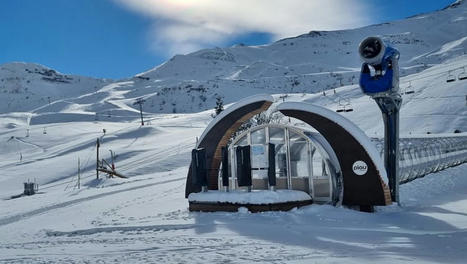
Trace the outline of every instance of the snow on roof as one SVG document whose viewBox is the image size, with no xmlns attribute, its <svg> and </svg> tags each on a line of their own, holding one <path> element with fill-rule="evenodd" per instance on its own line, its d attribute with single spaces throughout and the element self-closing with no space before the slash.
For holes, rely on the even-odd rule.
<svg viewBox="0 0 467 264">
<path fill-rule="evenodd" d="M 311 196 L 302 191 L 294 190 L 278 190 L 274 191 L 264 190 L 252 190 L 251 192 L 241 191 L 232 191 L 228 192 L 218 191 L 212 191 L 196 193 L 191 193 L 187 199 L 191 202 L 207 202 L 218 203 L 216 202 L 239 204 L 269 204 L 290 202 L 311 200 Z"/>
<path fill-rule="evenodd" d="M 380 173 L 381 177 L 386 184 L 388 183 L 388 180 L 384 164 L 376 148 L 367 135 L 357 126 L 352 122 L 346 118 L 326 108 L 311 104 L 307 103 L 299 102 L 284 102 L 277 106 L 277 110 L 297 110 L 315 113 L 328 119 L 336 123 L 342 127 L 348 132 L 364 147 Z"/>
</svg>

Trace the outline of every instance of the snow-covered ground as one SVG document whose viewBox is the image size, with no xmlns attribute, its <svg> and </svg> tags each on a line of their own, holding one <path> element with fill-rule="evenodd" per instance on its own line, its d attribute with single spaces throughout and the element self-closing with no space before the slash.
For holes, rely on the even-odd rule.
<svg viewBox="0 0 467 264">
<path fill-rule="evenodd" d="M 42 125 L 30 125 L 30 137 L 25 137 L 23 128 L 1 129 L 2 149 L 9 150 L 0 154 L 2 176 L 0 182 L 0 235 L 0 262 L 13 263 L 67 262 L 74 263 L 98 262 L 159 263 L 198 263 L 203 262 L 250 263 L 254 261 L 264 263 L 329 263 L 338 262 L 355 263 L 370 262 L 391 263 L 405 261 L 420 263 L 463 263 L 467 255 L 465 248 L 467 241 L 467 163 L 401 186 L 401 206 L 381 207 L 373 214 L 323 205 L 313 205 L 289 212 L 276 212 L 253 214 L 243 211 L 236 213 L 191 213 L 187 210 L 188 202 L 184 197 L 184 188 L 191 147 L 212 118 L 208 110 L 197 114 L 155 115 L 150 125 L 140 127 L 136 121 L 123 123 L 97 122 L 77 122 L 49 124 L 44 135 Z M 102 139 L 101 155 L 108 160 L 111 148 L 117 155 L 117 170 L 131 178 L 95 179 L 95 153 L 94 144 L 97 137 Z M 40 185 L 40 194 L 9 200 L 9 196 L 22 192 L 22 181 L 35 178 Z M 82 166 L 81 189 L 76 189 L 78 156 Z M 23 150 L 21 162 L 18 150 Z M 102 128 L 107 129 L 104 137 Z"/>
<path fill-rule="evenodd" d="M 375 214 L 363 213 L 347 209 L 328 206 L 313 205 L 289 212 L 277 212 L 254 214 L 244 212 L 234 213 L 189 213 L 183 195 L 185 169 L 146 175 L 123 185 L 117 182 L 105 187 L 65 192 L 61 189 L 22 199 L 21 203 L 34 204 L 31 200 L 36 200 L 36 206 L 19 209 L 0 220 L 0 261 L 7 263 L 39 263 L 47 261 L 77 263 L 93 262 L 168 263 L 196 263 L 205 262 L 250 263 L 254 261 L 264 263 L 330 263 L 344 261 L 348 263 L 391 263 L 405 261 L 420 263 L 464 263 L 466 257 L 465 246 L 467 242 L 467 180 L 464 174 L 467 166 L 463 165 L 402 186 L 401 195 L 403 207 L 380 208 Z M 42 200 L 43 205 L 37 205 L 37 200 Z M 9 201 L 8 206 L 15 206 L 13 201 Z"/>
</svg>

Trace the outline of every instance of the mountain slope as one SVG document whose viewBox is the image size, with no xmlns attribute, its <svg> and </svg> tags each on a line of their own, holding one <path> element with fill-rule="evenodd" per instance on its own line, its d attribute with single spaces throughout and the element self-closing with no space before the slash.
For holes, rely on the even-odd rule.
<svg viewBox="0 0 467 264">
<path fill-rule="evenodd" d="M 0 113 L 13 112 L 33 111 L 38 107 L 44 106 L 61 99 L 67 99 L 95 91 L 110 81 L 103 79 L 99 79 L 80 76 L 70 75 L 60 73 L 54 70 L 38 64 L 28 63 L 14 62 L 0 65 Z"/>
<path fill-rule="evenodd" d="M 404 90 L 408 85 L 420 90 L 425 89 L 424 83 L 409 80 L 418 78 L 416 73 L 429 72 L 431 68 L 443 65 L 444 71 L 439 71 L 433 80 L 446 77 L 451 69 L 454 75 L 458 75 L 467 64 L 463 58 L 467 50 L 467 4 L 464 0 L 456 2 L 445 9 L 392 22 L 349 30 L 331 31 L 313 31 L 293 38 L 283 39 L 269 45 L 248 47 L 240 44 L 229 48 L 204 49 L 187 55 L 178 55 L 153 69 L 133 77 L 116 82 L 61 74 L 39 65 L 17 63 L 0 65 L 0 113 L 25 112 L 23 122 L 41 124 L 49 122 L 106 120 L 113 121 L 133 120 L 138 118 L 138 108 L 133 104 L 138 97 L 146 99 L 143 109 L 146 114 L 159 113 L 178 113 L 197 112 L 213 108 L 217 97 L 221 97 L 225 103 L 230 103 L 249 95 L 264 93 L 274 94 L 291 93 L 317 93 L 345 86 L 352 87 L 353 97 L 343 99 L 356 103 L 367 99 L 354 100 L 361 95 L 356 85 L 358 81 L 360 64 L 357 48 L 360 41 L 368 35 L 380 35 L 401 51 L 400 67 L 403 78 L 401 85 Z M 464 113 L 462 108 L 454 107 L 447 118 L 454 124 Z M 455 92 L 454 96 L 461 96 L 465 87 L 461 82 L 454 82 L 455 89 L 449 88 L 449 93 Z M 412 116 L 426 115 L 427 111 L 415 107 L 411 112 Z M 432 94 L 442 94 L 441 87 L 428 87 Z M 441 112 L 446 109 L 436 103 L 432 112 Z M 327 99 L 312 102 L 327 106 Z M 455 125 L 450 125 L 445 131 L 451 131 Z M 461 129 L 466 125 L 461 117 Z"/>
</svg>

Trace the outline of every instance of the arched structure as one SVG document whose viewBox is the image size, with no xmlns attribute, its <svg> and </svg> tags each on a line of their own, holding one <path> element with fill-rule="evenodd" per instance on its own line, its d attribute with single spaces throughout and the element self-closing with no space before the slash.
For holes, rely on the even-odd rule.
<svg viewBox="0 0 467 264">
<path fill-rule="evenodd" d="M 268 189 L 268 172 L 269 166 L 268 161 L 270 146 L 274 146 L 273 152 L 275 156 L 274 169 L 276 176 L 276 189 L 290 189 L 303 191 L 309 194 L 315 202 L 337 205 L 342 202 L 342 174 L 338 160 L 332 148 L 321 134 L 306 129 L 283 124 L 266 123 L 247 129 L 234 138 L 229 145 L 230 183 L 231 189 L 237 189 L 236 161 L 235 148 L 239 146 L 251 146 L 253 150 L 251 163 L 252 171 L 252 189 Z"/>
<path fill-rule="evenodd" d="M 212 120 L 201 136 L 195 148 L 205 148 L 206 152 L 206 156 L 208 173 L 208 188 L 214 190 L 218 188 L 217 180 L 219 167 L 221 160 L 221 147 L 226 146 L 233 133 L 238 130 L 241 124 L 255 115 L 268 109 L 274 100 L 272 96 L 268 95 L 257 95 L 243 99 L 227 108 Z M 200 188 L 194 185 L 191 178 L 192 175 L 190 166 L 187 178 L 185 194 L 186 198 L 191 192 L 199 192 Z"/>
<path fill-rule="evenodd" d="M 332 111 L 312 104 L 296 102 L 286 102 L 278 105 L 275 109 L 283 114 L 303 121 L 318 131 L 323 137 L 317 136 L 315 140 L 321 141 L 320 145 L 324 146 L 330 157 L 339 163 L 334 170 L 340 172 L 342 181 L 333 183 L 338 190 L 343 190 L 343 194 L 332 204 L 341 204 L 355 206 L 389 205 L 391 201 L 386 173 L 383 163 L 377 151 L 363 131 L 347 119 Z M 241 124 L 255 115 L 268 109 L 273 102 L 273 98 L 268 95 L 261 95 L 247 98 L 242 100 L 226 109 L 212 121 L 203 133 L 196 148 L 205 148 L 207 161 L 209 189 L 218 190 L 218 175 L 221 159 L 221 147 L 226 146 L 233 133 L 239 128 Z M 191 192 L 200 192 L 200 187 L 193 184 L 191 177 L 191 167 L 187 175 L 186 189 L 186 198 Z"/>
<path fill-rule="evenodd" d="M 342 204 L 347 205 L 358 205 L 362 206 L 381 205 L 389 205 L 391 201 L 386 172 L 382 161 L 376 149 L 364 132 L 349 120 L 334 112 L 325 108 L 306 103 L 296 102 L 287 102 L 278 105 L 277 110 L 287 116 L 293 117 L 303 121 L 317 130 L 329 143 L 335 152 L 341 168 L 343 177 L 344 195 Z"/>
</svg>

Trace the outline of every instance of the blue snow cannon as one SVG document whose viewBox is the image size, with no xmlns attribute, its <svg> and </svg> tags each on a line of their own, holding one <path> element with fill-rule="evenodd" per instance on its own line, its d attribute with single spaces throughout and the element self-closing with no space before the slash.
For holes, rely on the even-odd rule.
<svg viewBox="0 0 467 264">
<path fill-rule="evenodd" d="M 399 93 L 399 69 L 398 64 L 399 54 L 398 50 L 389 46 L 383 42 L 381 38 L 377 37 L 368 37 L 361 42 L 359 46 L 359 53 L 361 58 L 364 62 L 362 65 L 360 77 L 360 86 L 363 92 L 364 93 L 374 98 L 379 97 L 386 97 Z"/>
</svg>

